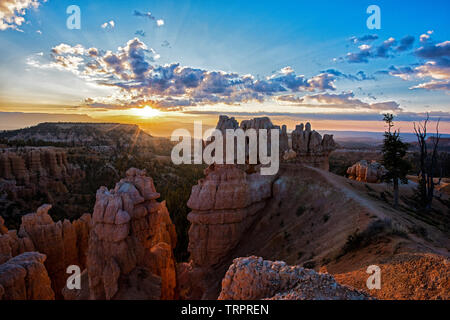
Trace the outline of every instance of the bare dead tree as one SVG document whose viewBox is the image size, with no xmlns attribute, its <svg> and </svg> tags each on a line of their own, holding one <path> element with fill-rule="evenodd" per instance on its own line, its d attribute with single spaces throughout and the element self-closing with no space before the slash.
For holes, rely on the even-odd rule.
<svg viewBox="0 0 450 320">
<path fill-rule="evenodd" d="M 419 185 L 418 190 L 420 201 L 424 208 L 427 210 L 431 209 L 432 202 L 434 193 L 435 183 L 434 179 L 437 168 L 438 146 L 440 139 L 439 128 L 440 118 L 437 122 L 436 127 L 436 135 L 431 137 L 432 145 L 432 149 L 430 153 L 428 152 L 427 139 L 427 127 L 429 120 L 429 115 L 427 112 L 427 117 L 423 123 L 419 122 L 418 124 L 414 123 L 414 131 L 418 141 L 420 152 L 420 170 L 418 174 L 419 180 Z M 442 177 L 440 176 L 438 184 L 441 182 Z"/>
</svg>

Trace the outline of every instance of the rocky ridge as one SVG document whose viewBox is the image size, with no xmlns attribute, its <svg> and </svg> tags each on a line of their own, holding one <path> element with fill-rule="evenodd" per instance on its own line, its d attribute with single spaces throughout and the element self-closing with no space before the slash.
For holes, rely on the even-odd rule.
<svg viewBox="0 0 450 320">
<path fill-rule="evenodd" d="M 371 298 L 365 293 L 349 287 L 338 284 L 332 276 L 326 273 L 318 273 L 313 270 L 304 268 L 297 266 L 290 266 L 281 261 L 267 261 L 260 257 L 253 256 L 249 257 L 243 257 L 235 259 L 229 268 L 222 282 L 222 289 L 218 300 L 253 300 L 262 299 L 285 300 L 341 300 L 345 299 L 358 300 L 365 300 Z"/>
</svg>

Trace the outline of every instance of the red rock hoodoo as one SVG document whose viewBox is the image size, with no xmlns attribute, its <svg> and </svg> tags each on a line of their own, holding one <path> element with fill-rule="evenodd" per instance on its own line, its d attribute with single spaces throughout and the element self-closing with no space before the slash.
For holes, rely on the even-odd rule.
<svg viewBox="0 0 450 320">
<path fill-rule="evenodd" d="M 132 168 L 127 171 L 126 178 L 121 180 L 116 186 L 114 190 L 107 190 L 104 186 L 97 191 L 97 197 L 92 220 L 92 228 L 90 233 L 87 266 L 89 281 L 90 299 L 172 299 L 176 297 L 176 277 L 175 262 L 172 251 L 176 244 L 176 237 L 175 228 L 171 221 L 165 202 L 156 202 L 160 195 L 156 192 L 152 178 L 145 176 L 145 171 Z"/>
</svg>

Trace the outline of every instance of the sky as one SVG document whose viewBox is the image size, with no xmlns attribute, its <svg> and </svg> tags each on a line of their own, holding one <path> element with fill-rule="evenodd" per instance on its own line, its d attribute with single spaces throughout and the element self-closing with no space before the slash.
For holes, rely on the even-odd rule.
<svg viewBox="0 0 450 320">
<path fill-rule="evenodd" d="M 411 132 L 415 121 L 423 120 L 428 112 L 432 121 L 439 119 L 441 132 L 450 134 L 450 2 L 446 1 L 228 1 L 130 1 L 0 0 L 0 112 L 15 112 L 72 115 L 86 115 L 97 121 L 112 121 L 137 123 L 156 134 L 167 135 L 170 131 L 201 119 L 208 125 L 214 125 L 220 113 L 241 119 L 267 115 L 276 123 L 286 123 L 291 131 L 297 122 L 310 121 L 316 129 L 364 131 L 384 131 L 381 113 L 390 112 L 396 114 L 396 124 L 402 131 Z M 366 11 L 371 4 L 380 8 L 380 29 L 368 29 L 367 20 L 372 14 Z M 73 20 L 73 11 L 66 12 L 70 5 L 76 5 L 80 11 L 79 19 Z M 66 23 L 80 21 L 80 28 L 70 29 Z"/>
</svg>

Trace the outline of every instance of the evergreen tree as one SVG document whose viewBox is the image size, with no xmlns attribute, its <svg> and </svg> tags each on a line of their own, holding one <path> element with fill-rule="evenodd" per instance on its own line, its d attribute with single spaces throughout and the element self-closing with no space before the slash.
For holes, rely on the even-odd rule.
<svg viewBox="0 0 450 320">
<path fill-rule="evenodd" d="M 383 154 L 383 164 L 387 170 L 387 174 L 384 174 L 383 181 L 390 183 L 393 183 L 394 191 L 394 207 L 398 207 L 399 189 L 399 182 L 406 184 L 408 180 L 407 180 L 406 176 L 410 167 L 410 163 L 404 159 L 408 148 L 408 144 L 402 142 L 400 138 L 400 131 L 396 130 L 392 131 L 394 124 L 393 122 L 394 116 L 393 114 L 384 114 L 384 120 L 388 126 L 388 130 L 384 134 L 384 141 L 382 150 Z"/>
</svg>

